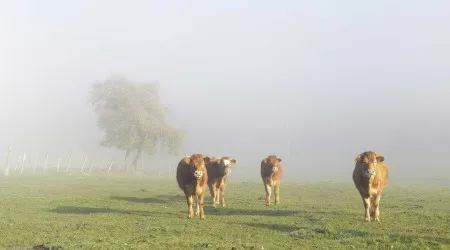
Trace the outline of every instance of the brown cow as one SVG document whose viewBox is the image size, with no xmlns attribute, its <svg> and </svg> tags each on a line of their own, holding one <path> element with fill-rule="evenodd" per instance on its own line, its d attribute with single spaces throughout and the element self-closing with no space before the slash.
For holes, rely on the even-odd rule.
<svg viewBox="0 0 450 250">
<path fill-rule="evenodd" d="M 365 221 L 369 223 L 371 215 L 377 223 L 380 221 L 379 216 L 379 205 L 381 196 L 383 189 L 387 186 L 389 177 L 389 170 L 384 161 L 384 156 L 372 151 L 366 151 L 359 155 L 355 159 L 355 167 L 353 173 L 353 179 L 355 186 L 358 190 L 363 200 L 365 211 Z"/>
<path fill-rule="evenodd" d="M 271 191 L 272 185 L 274 188 L 275 200 L 275 204 L 280 204 L 279 195 L 279 191 L 281 180 L 283 173 L 282 163 L 282 159 L 275 155 L 269 155 L 264 158 L 261 162 L 261 176 L 265 188 L 266 196 L 266 201 L 265 199 L 266 206 L 270 206 L 270 201 Z"/>
<path fill-rule="evenodd" d="M 204 204 L 204 197 L 206 190 L 208 176 L 205 166 L 210 160 L 210 158 L 201 154 L 195 154 L 191 155 L 188 155 L 180 161 L 177 167 L 177 171 L 176 178 L 179 186 L 184 192 L 187 200 L 188 210 L 188 218 L 192 218 L 194 213 L 192 205 L 193 203 L 193 198 L 195 195 L 196 201 L 196 208 L 195 215 L 200 216 L 201 220 L 205 218 L 203 206 Z"/>
<path fill-rule="evenodd" d="M 206 166 L 208 174 L 208 185 L 212 199 L 213 207 L 216 208 L 216 205 L 219 204 L 219 197 L 223 206 L 221 207 L 226 207 L 224 195 L 227 183 L 227 179 L 231 170 L 232 165 L 236 163 L 236 160 L 230 157 L 219 157 L 217 158 L 213 158 Z"/>
</svg>

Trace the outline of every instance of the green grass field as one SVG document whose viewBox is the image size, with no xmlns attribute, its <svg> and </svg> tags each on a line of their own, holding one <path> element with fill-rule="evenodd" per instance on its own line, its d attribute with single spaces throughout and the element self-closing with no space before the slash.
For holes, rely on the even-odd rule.
<svg viewBox="0 0 450 250">
<path fill-rule="evenodd" d="M 1 197 L 0 216 L 0 248 L 5 249 L 30 249 L 39 245 L 69 249 L 226 249 L 322 249 L 450 249 L 450 190 L 448 184 L 419 183 L 389 184 L 381 201 L 381 224 L 364 222 L 362 201 L 352 183 L 318 182 L 283 182 L 281 188 L 281 205 L 266 207 L 264 203 L 264 192 L 262 182 L 257 180 L 249 182 L 230 179 L 227 191 L 227 208 L 212 209 L 209 191 L 205 198 L 205 220 L 187 218 L 187 207 L 182 191 L 178 189 L 175 178 L 154 178 L 142 176 L 86 176 L 81 174 L 69 176 L 62 175 L 49 174 L 1 177 L 0 192 Z"/>
</svg>

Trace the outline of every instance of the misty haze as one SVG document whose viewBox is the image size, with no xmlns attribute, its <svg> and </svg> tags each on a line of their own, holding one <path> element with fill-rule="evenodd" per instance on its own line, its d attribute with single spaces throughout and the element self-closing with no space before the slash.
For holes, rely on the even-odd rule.
<svg viewBox="0 0 450 250">
<path fill-rule="evenodd" d="M 450 170 L 443 159 L 450 151 L 450 104 L 448 97 L 450 93 L 450 37 L 446 31 L 450 19 L 446 13 L 449 5 L 446 1 L 435 2 L 426 8 L 420 3 L 335 3 L 329 0 L 310 3 L 283 2 L 254 4 L 239 2 L 192 4 L 186 2 L 150 4 L 142 2 L 131 4 L 107 1 L 62 3 L 57 1 L 23 2 L 4 1 L 0 5 L 0 67 L 2 121 L 0 130 L 5 155 L 9 144 L 18 156 L 24 152 L 42 159 L 47 151 L 52 162 L 59 153 L 65 161 L 71 151 L 79 168 L 86 154 L 98 160 L 119 153 L 99 146 L 103 134 L 97 127 L 92 106 L 86 100 L 91 83 L 103 80 L 111 74 L 118 74 L 138 82 L 159 82 L 162 102 L 171 109 L 171 123 L 187 131 L 181 154 L 199 152 L 214 155 L 231 155 L 240 160 L 233 174 L 251 177 L 258 169 L 260 158 L 269 153 L 282 155 L 290 178 L 348 180 L 354 157 L 367 148 L 383 152 L 392 167 L 392 178 L 440 178 L 449 176 Z M 426 166 L 427 174 L 420 171 Z"/>
<path fill-rule="evenodd" d="M 430 249 L 450 246 L 448 230 L 450 168 L 446 158 L 450 155 L 450 1 L 443 1 L 276 1 L 54 1 L 0 1 L 0 150 L 3 161 L 0 171 L 2 204 L 0 226 L 7 235 L 0 242 L 0 247 L 47 249 L 43 245 L 61 246 L 68 249 L 101 248 L 187 249 L 212 247 L 217 249 L 277 249 L 301 247 L 325 249 L 329 247 Z M 226 162 L 234 162 L 226 195 L 227 206 L 212 207 L 209 192 L 205 194 L 205 222 L 188 222 L 186 200 L 175 179 L 177 166 L 184 157 L 197 153 L 210 157 L 230 157 Z M 389 169 L 389 184 L 382 199 L 381 225 L 363 223 L 368 220 L 369 206 L 355 188 L 352 176 L 357 156 L 363 160 L 384 159 Z M 264 191 L 260 176 L 261 160 L 272 154 L 282 160 L 281 204 L 264 206 Z M 370 194 L 372 205 L 371 216 L 377 216 L 378 203 Z M 113 120 L 135 120 L 120 128 Z M 153 134 L 140 135 L 140 126 L 150 129 Z M 382 155 L 368 153 L 367 159 L 361 153 L 372 150 Z M 266 169 L 281 169 L 281 165 L 269 165 Z M 127 154 L 130 145 L 140 145 Z M 121 83 L 107 85 L 115 79 Z M 159 147 L 153 140 L 168 147 Z"/>
</svg>

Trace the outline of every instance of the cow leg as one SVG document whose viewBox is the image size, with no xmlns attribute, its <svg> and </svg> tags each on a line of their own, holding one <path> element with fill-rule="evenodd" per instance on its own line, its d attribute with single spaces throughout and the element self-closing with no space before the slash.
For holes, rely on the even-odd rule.
<svg viewBox="0 0 450 250">
<path fill-rule="evenodd" d="M 219 188 L 215 185 L 214 187 L 215 191 L 215 206 L 219 205 L 220 192 Z"/>
<path fill-rule="evenodd" d="M 280 201 L 279 195 L 280 181 L 278 181 L 274 186 L 275 203 L 277 205 L 279 205 Z"/>
<path fill-rule="evenodd" d="M 199 195 L 196 195 L 195 197 L 196 201 L 196 205 L 195 216 L 199 216 L 200 212 L 200 210 L 199 197 L 198 199 Z"/>
<path fill-rule="evenodd" d="M 368 197 L 364 197 L 364 196 L 362 197 L 363 199 L 365 210 L 365 220 L 366 222 L 370 222 L 370 210 L 371 204 L 370 200 L 371 200 L 370 196 Z"/>
<path fill-rule="evenodd" d="M 226 186 L 225 185 L 221 185 L 220 190 L 220 197 L 221 199 L 222 207 L 226 207 L 225 200 L 225 199 L 224 195 Z"/>
<path fill-rule="evenodd" d="M 270 202 L 271 190 L 271 186 L 268 184 L 264 184 L 265 188 L 266 196 L 266 201 L 265 199 L 266 206 L 270 206 Z"/>
<path fill-rule="evenodd" d="M 207 185 L 209 186 L 210 194 L 211 194 L 213 207 L 216 208 L 216 195 L 217 195 L 216 193 L 215 186 L 212 184 Z"/>
<path fill-rule="evenodd" d="M 188 218 L 192 218 L 193 216 L 193 196 L 191 195 L 186 195 L 187 202 L 188 206 Z"/>
<path fill-rule="evenodd" d="M 215 204 L 216 206 L 219 205 L 220 196 L 220 192 L 219 188 L 216 188 L 215 190 L 216 194 L 215 199 Z"/>
<path fill-rule="evenodd" d="M 375 196 L 371 196 L 370 199 L 370 208 L 369 210 L 371 218 L 374 218 L 375 217 L 375 213 L 374 208 L 375 210 L 374 204 Z"/>
<path fill-rule="evenodd" d="M 203 193 L 199 195 L 197 195 L 197 207 L 199 210 L 200 219 L 205 219 L 204 210 L 204 193 Z"/>
<path fill-rule="evenodd" d="M 379 213 L 379 203 L 381 198 L 381 194 L 379 194 L 375 197 L 374 198 L 373 208 L 374 214 L 374 219 L 376 222 L 380 222 L 379 215 L 380 211 Z"/>
</svg>

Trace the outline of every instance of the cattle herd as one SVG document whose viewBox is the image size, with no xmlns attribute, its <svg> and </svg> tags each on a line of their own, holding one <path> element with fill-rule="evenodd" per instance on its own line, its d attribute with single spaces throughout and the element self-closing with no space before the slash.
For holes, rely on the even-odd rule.
<svg viewBox="0 0 450 250">
<path fill-rule="evenodd" d="M 212 203 L 214 208 L 221 203 L 225 208 L 225 192 L 227 181 L 232 165 L 236 163 L 236 159 L 229 157 L 215 157 L 211 158 L 203 154 L 195 154 L 191 155 L 187 155 L 178 163 L 176 177 L 178 185 L 184 193 L 186 197 L 188 208 L 188 218 L 194 217 L 193 203 L 195 197 L 196 203 L 195 215 L 203 219 L 205 218 L 204 207 L 204 197 L 208 186 L 212 199 Z M 369 222 L 372 216 L 373 220 L 379 223 L 379 206 L 381 195 L 388 182 L 389 176 L 389 170 L 383 158 L 385 157 L 373 151 L 365 151 L 355 158 L 355 165 L 353 173 L 353 181 L 362 198 L 365 210 L 365 221 Z M 282 159 L 275 155 L 267 155 L 261 162 L 260 173 L 265 189 L 265 205 L 270 206 L 272 186 L 274 191 L 275 204 L 280 204 L 279 190 L 283 172 Z"/>
</svg>

